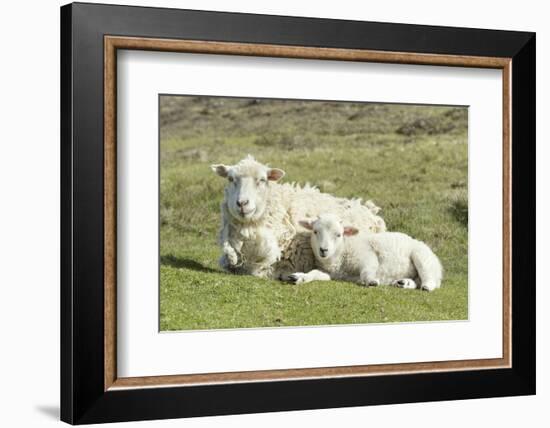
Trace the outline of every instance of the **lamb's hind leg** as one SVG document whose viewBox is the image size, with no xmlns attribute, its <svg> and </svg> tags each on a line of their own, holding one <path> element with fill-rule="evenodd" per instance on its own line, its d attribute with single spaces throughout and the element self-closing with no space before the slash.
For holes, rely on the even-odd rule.
<svg viewBox="0 0 550 428">
<path fill-rule="evenodd" d="M 416 269 L 421 282 L 421 289 L 428 291 L 432 291 L 440 287 L 442 276 L 442 267 L 438 258 L 427 245 L 423 244 L 412 252 L 411 257 Z"/>
<path fill-rule="evenodd" d="M 408 289 L 414 289 L 418 288 L 416 283 L 413 279 L 407 278 L 401 278 L 403 279 L 399 279 L 392 282 L 391 285 L 399 288 Z"/>
<path fill-rule="evenodd" d="M 380 285 L 380 281 L 377 276 L 379 265 L 378 257 L 370 255 L 372 256 L 365 257 L 364 263 L 360 275 L 360 283 L 364 285 L 372 286 L 376 286 Z"/>
</svg>

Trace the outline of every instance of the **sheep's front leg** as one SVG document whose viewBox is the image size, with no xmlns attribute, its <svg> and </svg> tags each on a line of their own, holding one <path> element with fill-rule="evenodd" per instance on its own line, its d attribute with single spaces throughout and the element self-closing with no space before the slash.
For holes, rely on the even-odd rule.
<svg viewBox="0 0 550 428">
<path fill-rule="evenodd" d="M 276 263 L 281 259 L 281 251 L 278 242 L 273 233 L 270 229 L 264 227 L 262 228 L 241 228 L 240 233 L 244 240 L 245 251 L 243 251 L 243 256 L 246 272 L 254 276 L 265 278 L 272 278 Z"/>
<path fill-rule="evenodd" d="M 319 270 L 313 270 L 307 273 L 297 272 L 292 274 L 288 276 L 289 281 L 298 284 L 306 283 L 314 281 L 330 281 L 331 279 L 330 275 L 326 273 Z"/>
<path fill-rule="evenodd" d="M 377 276 L 379 265 L 378 259 L 375 254 L 365 256 L 362 268 L 360 274 L 360 283 L 364 285 L 371 286 L 376 286 L 380 285 L 380 281 Z"/>
<path fill-rule="evenodd" d="M 238 265 L 238 255 L 235 249 L 231 245 L 228 240 L 222 243 L 222 256 L 220 260 L 220 264 L 223 269 L 229 269 L 233 268 Z"/>
<path fill-rule="evenodd" d="M 229 223 L 226 218 L 224 210 L 222 210 L 223 222 L 222 227 L 219 233 L 219 240 L 222 250 L 222 256 L 220 259 L 219 264 L 223 269 L 230 270 L 234 268 L 238 265 L 239 261 L 238 251 L 242 248 L 242 241 L 238 241 L 230 239 L 230 227 Z"/>
<path fill-rule="evenodd" d="M 256 237 L 258 244 L 258 255 L 260 255 L 261 264 L 267 267 L 272 265 L 279 261 L 281 257 L 281 250 L 277 241 L 274 235 L 269 229 L 265 228 L 259 229 Z"/>
</svg>

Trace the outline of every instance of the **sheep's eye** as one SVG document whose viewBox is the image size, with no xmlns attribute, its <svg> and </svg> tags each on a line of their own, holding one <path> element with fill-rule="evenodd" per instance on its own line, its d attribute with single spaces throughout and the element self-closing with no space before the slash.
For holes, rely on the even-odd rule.
<svg viewBox="0 0 550 428">
<path fill-rule="evenodd" d="M 337 234 L 337 236 L 339 239 L 342 235 L 343 234 Z"/>
<path fill-rule="evenodd" d="M 317 235 L 319 233 L 316 231 L 314 231 L 314 234 Z"/>
<path fill-rule="evenodd" d="M 258 180 L 258 183 L 263 184 L 264 184 L 268 181 L 264 178 L 262 178 Z"/>
<path fill-rule="evenodd" d="M 230 182 L 234 182 L 234 178 L 230 176 L 228 178 L 229 183 Z"/>
</svg>

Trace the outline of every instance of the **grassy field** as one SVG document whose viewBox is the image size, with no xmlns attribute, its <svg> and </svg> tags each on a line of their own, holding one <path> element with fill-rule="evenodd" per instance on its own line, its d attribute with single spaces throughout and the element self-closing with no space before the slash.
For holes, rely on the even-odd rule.
<svg viewBox="0 0 550 428">
<path fill-rule="evenodd" d="M 160 294 L 161 330 L 261 327 L 466 319 L 468 298 L 467 273 L 468 211 L 467 188 L 467 109 L 446 107 L 320 102 L 298 102 L 240 99 L 161 96 L 161 196 L 160 200 L 161 238 Z M 223 196 L 224 181 L 209 169 L 211 163 L 235 163 L 249 153 L 260 161 L 286 170 L 285 181 L 310 182 L 322 190 L 339 196 L 371 199 L 380 206 L 389 230 L 404 232 L 428 243 L 441 259 L 445 272 L 442 288 L 432 293 L 387 287 L 367 288 L 344 282 L 314 282 L 300 286 L 223 273 L 217 264 L 220 253 L 216 241 L 220 220 L 219 206 Z"/>
</svg>

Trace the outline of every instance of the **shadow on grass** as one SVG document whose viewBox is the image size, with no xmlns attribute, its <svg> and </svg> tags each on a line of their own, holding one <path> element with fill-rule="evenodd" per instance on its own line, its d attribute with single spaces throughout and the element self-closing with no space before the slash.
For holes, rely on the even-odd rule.
<svg viewBox="0 0 550 428">
<path fill-rule="evenodd" d="M 176 268 L 183 268 L 205 273 L 220 273 L 223 271 L 210 268 L 194 260 L 186 258 L 182 258 L 171 255 L 161 256 L 161 264 L 169 266 Z"/>
</svg>

